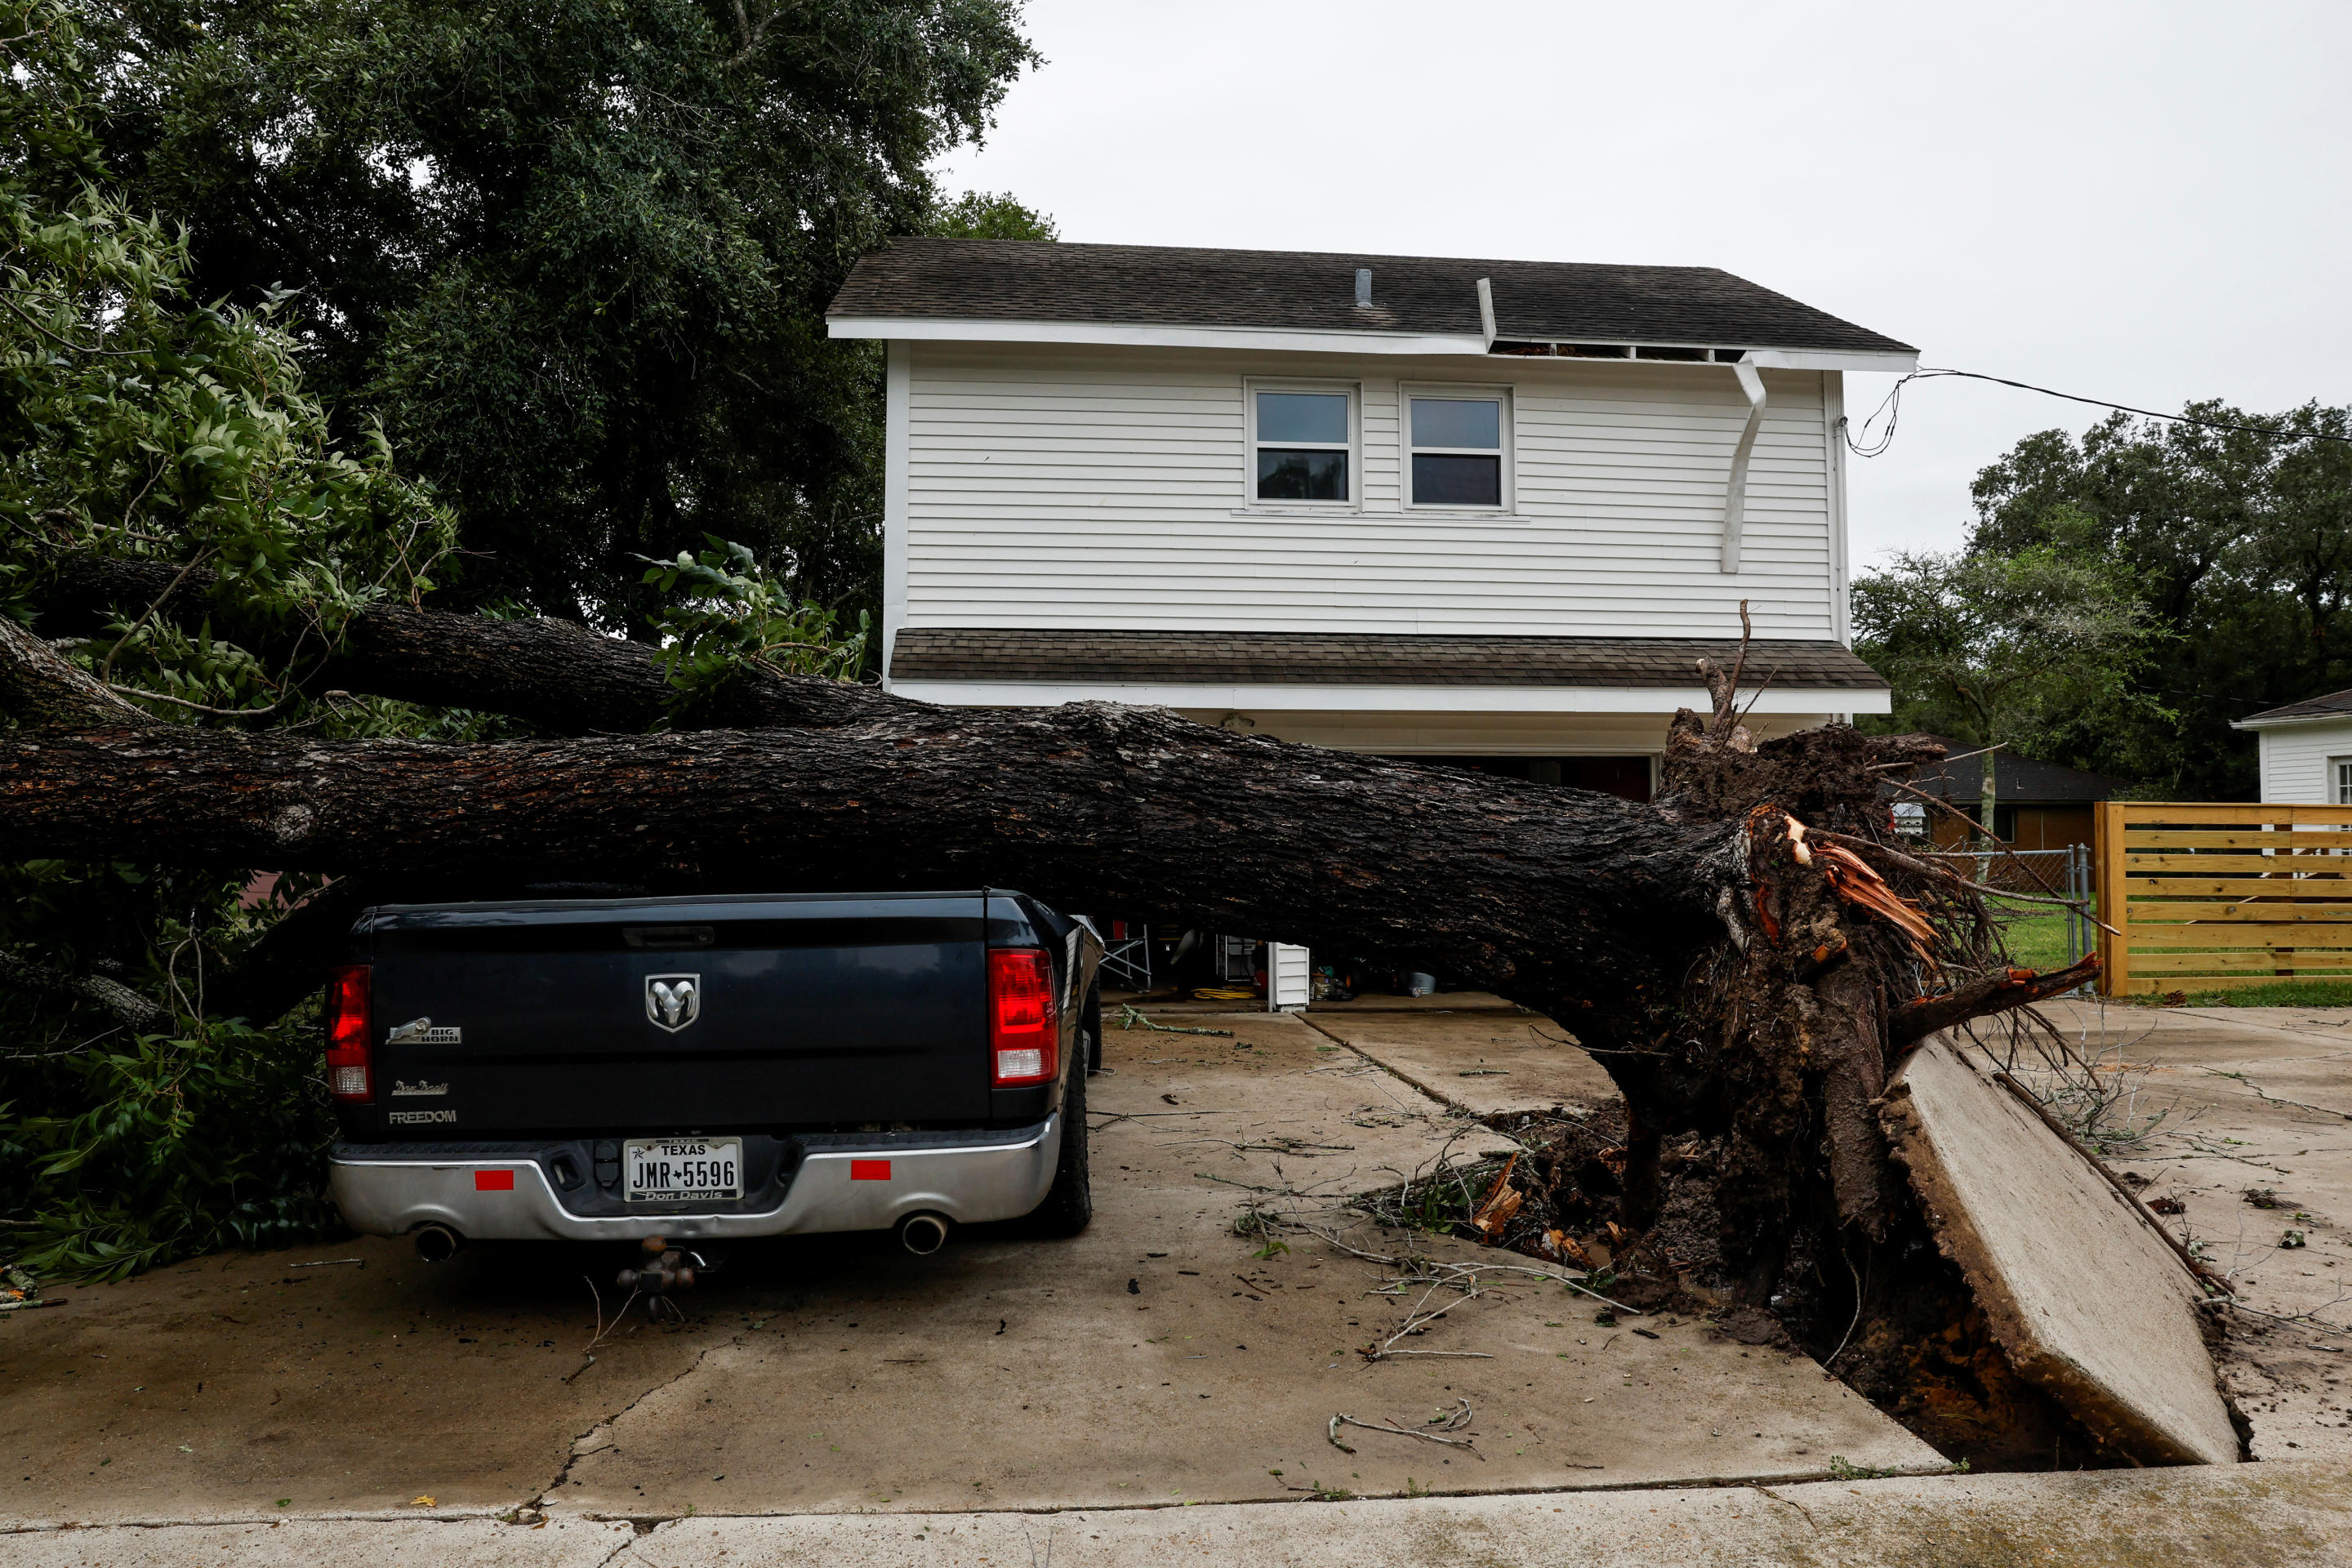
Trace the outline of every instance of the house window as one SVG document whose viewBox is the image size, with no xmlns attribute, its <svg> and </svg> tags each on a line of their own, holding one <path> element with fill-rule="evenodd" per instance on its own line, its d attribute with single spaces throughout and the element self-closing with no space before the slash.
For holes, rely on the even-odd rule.
<svg viewBox="0 0 2352 1568">
<path fill-rule="evenodd" d="M 1408 503 L 1417 507 L 1502 509 L 1507 498 L 1510 415 L 1507 395 L 1499 392 L 1407 389 Z"/>
<path fill-rule="evenodd" d="M 1254 386 L 1251 391 L 1252 496 L 1257 501 L 1290 504 L 1337 505 L 1352 502 L 1355 419 L 1352 391 L 1343 388 Z"/>
<path fill-rule="evenodd" d="M 2352 757 L 2337 757 L 2329 760 L 2330 803 L 2341 805 L 2352 804 Z"/>
</svg>

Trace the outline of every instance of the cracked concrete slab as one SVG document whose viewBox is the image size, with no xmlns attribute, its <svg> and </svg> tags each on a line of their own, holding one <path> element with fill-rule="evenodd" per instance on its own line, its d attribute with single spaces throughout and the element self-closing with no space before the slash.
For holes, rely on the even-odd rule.
<svg viewBox="0 0 2352 1568">
<path fill-rule="evenodd" d="M 561 1520 L 535 1527 L 508 1525 L 494 1520 L 361 1519 L 281 1519 L 245 1523 L 51 1530 L 9 1536 L 6 1550 L 13 1568 L 181 1568 L 196 1562 L 233 1568 L 597 1568 L 638 1538 L 627 1522 Z"/>
<path fill-rule="evenodd" d="M 1475 1563 L 1489 1568 L 1648 1568 L 1662 1563 L 1683 1568 L 1880 1568 L 1892 1563 L 1952 1568 L 2059 1561 L 2074 1568 L 2137 1568 L 2220 1562 L 2249 1568 L 2319 1568 L 2352 1554 L 2352 1473 L 2337 1466 L 2304 1465 L 1835 1481 L 1790 1486 L 1384 1500 L 1056 1513 L 697 1519 L 664 1524 L 620 1552 L 614 1568 L 699 1568 L 724 1558 L 756 1562 L 767 1568 L 974 1568 L 1050 1562 L 1059 1568 L 1211 1567 L 1361 1568 L 1369 1563 Z"/>
<path fill-rule="evenodd" d="M 1943 1459 L 1804 1357 L 1717 1342 L 1701 1323 L 1663 1319 L 1596 1324 L 1596 1304 L 1552 1283 L 1502 1284 L 1408 1342 L 1414 1354 L 1370 1366 L 1353 1351 L 1399 1326 L 1406 1301 L 1376 1292 L 1390 1271 L 1297 1235 L 1271 1256 L 1233 1224 L 1257 1190 L 1284 1184 L 1340 1196 L 1428 1162 L 1451 1133 L 1466 1152 L 1494 1140 L 1285 1017 L 1216 1017 L 1234 1039 L 1113 1030 L 1095 1085 L 1097 1221 L 1084 1237 L 1054 1244 L 971 1236 L 928 1260 L 861 1241 L 793 1253 L 788 1301 L 595 1436 L 547 1501 L 585 1514 L 1032 1508 L 1285 1499 L 1318 1486 L 1370 1495 L 1819 1477 L 1834 1464 L 1940 1469 Z M 1465 1398 L 1476 1413 L 1475 1454 L 1384 1433 L 1327 1429 L 1334 1413 L 1415 1428 Z M 1414 1245 L 1442 1258 L 1527 1261 L 1425 1236 Z"/>
<path fill-rule="evenodd" d="M 1598 1064 L 1553 1020 L 1517 1010 L 1479 1009 L 1456 1012 L 1309 1012 L 1307 1022 L 1435 1097 L 1480 1116 L 1564 1106 L 1572 1110 L 1594 1107 L 1617 1097 L 1616 1088 Z"/>
<path fill-rule="evenodd" d="M 612 1314 L 614 1252 L 541 1246 L 470 1249 L 436 1269 L 387 1240 L 199 1258 L 116 1286 L 67 1289 L 68 1306 L 0 1320 L 12 1403 L 0 1525 L 257 1521 L 352 1511 L 504 1510 L 553 1489 L 563 1511 L 646 1518 L 703 1511 L 1279 1498 L 1314 1482 L 1370 1493 L 1818 1476 L 1832 1463 L 1932 1468 L 1939 1458 L 1801 1357 L 1715 1342 L 1692 1322 L 1595 1325 L 1593 1306 L 1556 1285 L 1499 1287 L 1400 1347 L 1492 1355 L 1492 1361 L 1422 1355 L 1368 1367 L 1349 1349 L 1397 1326 L 1404 1303 L 1376 1294 L 1382 1269 L 1299 1237 L 1269 1258 L 1232 1228 L 1243 1207 L 1276 1189 L 1339 1202 L 1502 1140 L 1293 1017 L 1171 1017 L 1231 1037 L 1112 1029 L 1094 1091 L 1099 1217 L 1085 1237 L 1054 1244 L 976 1229 L 922 1260 L 879 1238 L 810 1238 L 741 1248 L 686 1302 L 687 1322 L 651 1322 L 640 1304 L 583 1371 L 594 1279 Z M 1480 1458 L 1395 1436 L 1357 1433 L 1347 1456 L 1324 1436 L 1335 1411 L 1411 1426 L 1464 1396 L 1477 1409 Z"/>
<path fill-rule="evenodd" d="M 2124 1093 L 2105 1126 L 2108 1164 L 2144 1184 L 2142 1196 L 2179 1207 L 2161 1221 L 2227 1277 L 2239 1300 L 2267 1317 L 2224 1310 L 2230 1337 L 2217 1355 L 2225 1386 L 2252 1427 L 2252 1451 L 2256 1459 L 2352 1458 L 2352 1124 L 2331 1108 L 2352 1101 L 2352 1009 L 2294 1008 L 2163 1009 L 2070 1001 L 2045 1008 Z"/>
<path fill-rule="evenodd" d="M 437 1268 L 418 1263 L 404 1243 L 369 1239 L 280 1251 L 214 1255 L 111 1286 L 63 1289 L 66 1307 L 0 1319 L 0 1363 L 7 1366 L 10 1422 L 0 1442 L 0 1524 L 268 1518 L 280 1513 L 403 1509 L 423 1495 L 449 1509 L 505 1509 L 531 1499 L 559 1471 L 572 1440 L 643 1388 L 692 1364 L 711 1330 L 624 1331 L 599 1350 L 597 1366 L 569 1384 L 593 1321 L 586 1271 L 602 1279 L 608 1310 L 618 1305 L 604 1254 L 554 1247 L 477 1248 Z M 297 1266 L 354 1257 L 362 1265 Z"/>
</svg>

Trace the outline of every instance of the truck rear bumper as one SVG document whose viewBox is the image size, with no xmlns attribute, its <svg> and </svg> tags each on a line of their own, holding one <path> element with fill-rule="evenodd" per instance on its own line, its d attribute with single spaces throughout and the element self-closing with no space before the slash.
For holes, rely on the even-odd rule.
<svg viewBox="0 0 2352 1568">
<path fill-rule="evenodd" d="M 1050 1189 L 1060 1152 L 1061 1117 L 1057 1110 L 1042 1122 L 1012 1133 L 973 1133 L 969 1141 L 919 1147 L 878 1134 L 867 1146 L 832 1137 L 803 1153 L 780 1205 L 758 1213 L 695 1211 L 688 1205 L 646 1205 L 625 1214 L 583 1215 L 566 1206 L 530 1143 L 508 1151 L 488 1143 L 402 1158 L 383 1146 L 337 1146 L 330 1159 L 331 1190 L 348 1225 L 362 1234 L 398 1236 L 437 1223 L 477 1240 L 635 1240 L 651 1234 L 688 1240 L 887 1229 L 912 1213 L 935 1213 L 961 1224 L 1016 1218 L 1034 1211 Z"/>
</svg>

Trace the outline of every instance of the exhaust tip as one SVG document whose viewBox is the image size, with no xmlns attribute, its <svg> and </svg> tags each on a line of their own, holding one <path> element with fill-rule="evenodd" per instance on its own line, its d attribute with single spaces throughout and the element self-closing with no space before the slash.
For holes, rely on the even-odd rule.
<svg viewBox="0 0 2352 1568">
<path fill-rule="evenodd" d="M 931 1214 L 917 1214 L 907 1216 L 898 1226 L 898 1239 L 908 1251 L 918 1256 L 929 1256 L 937 1252 L 944 1246 L 949 1235 L 949 1223 L 944 1217 Z"/>
<path fill-rule="evenodd" d="M 463 1244 L 463 1238 L 452 1227 L 435 1222 L 423 1226 L 415 1233 L 415 1247 L 419 1259 L 430 1265 L 446 1261 L 457 1252 Z"/>
</svg>

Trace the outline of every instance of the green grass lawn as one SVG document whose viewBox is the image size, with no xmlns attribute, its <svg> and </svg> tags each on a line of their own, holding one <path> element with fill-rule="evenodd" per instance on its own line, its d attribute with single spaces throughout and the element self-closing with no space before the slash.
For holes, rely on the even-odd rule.
<svg viewBox="0 0 2352 1568">
<path fill-rule="evenodd" d="M 2186 990 L 2186 1001 L 2167 1001 L 2162 994 L 2110 999 L 2119 1004 L 2137 1005 L 2253 1006 L 2352 1006 L 2352 981 L 2330 979 L 2284 979 L 2244 986 Z M 2063 909 L 1989 898 L 1988 902 L 2001 923 L 2012 959 L 2024 966 L 2043 971 L 2063 967 L 2082 955 L 2068 949 L 2066 914 Z M 2192 979 L 2184 984 L 2193 987 L 2200 983 Z"/>
<path fill-rule="evenodd" d="M 2041 971 L 2064 968 L 2084 954 L 2070 950 L 2067 936 L 2067 911 L 2062 908 L 1990 898 L 1986 900 L 2001 929 L 2011 957 L 2019 964 Z"/>
</svg>

